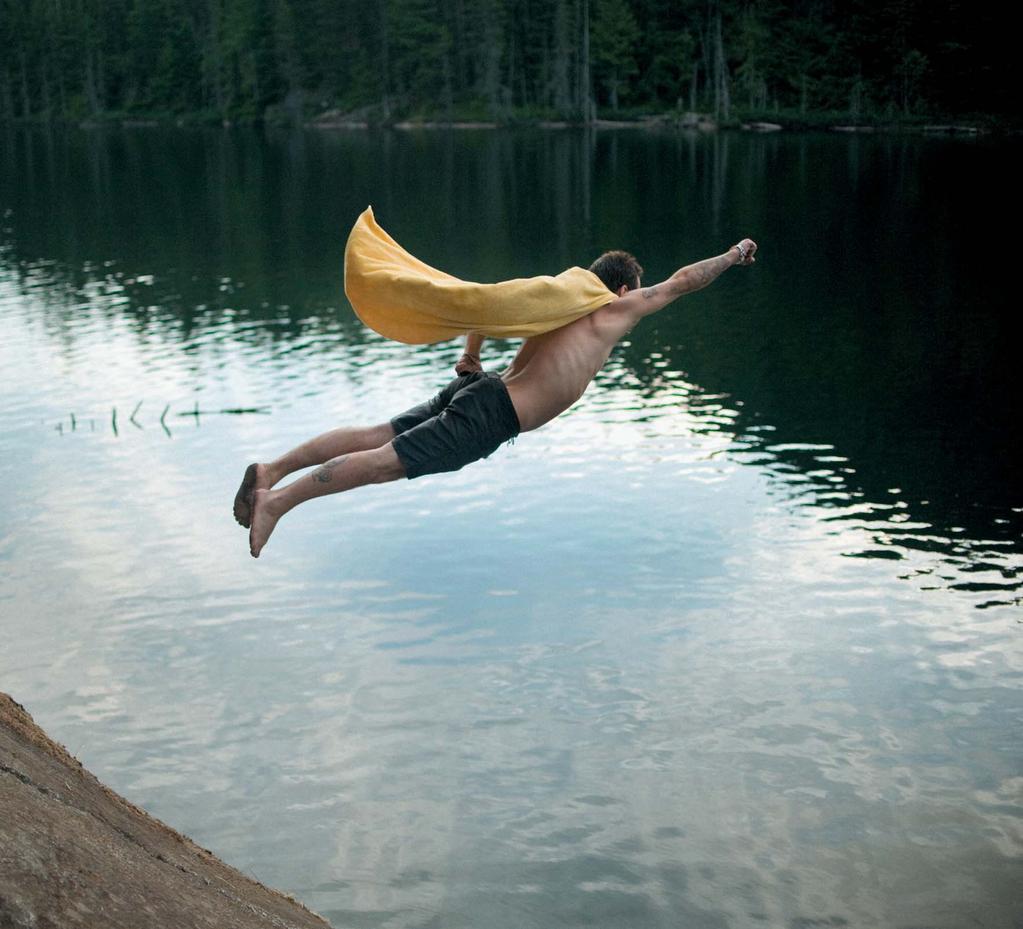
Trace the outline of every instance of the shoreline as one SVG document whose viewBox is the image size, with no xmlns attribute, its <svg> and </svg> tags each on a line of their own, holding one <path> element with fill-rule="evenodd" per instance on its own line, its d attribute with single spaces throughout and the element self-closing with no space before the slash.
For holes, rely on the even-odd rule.
<svg viewBox="0 0 1023 929">
<path fill-rule="evenodd" d="M 122 116 L 113 114 L 86 118 L 57 117 L 8 120 L 0 122 L 1 127 L 73 127 L 83 129 L 115 128 L 128 129 L 146 128 L 225 129 L 256 127 L 277 130 L 308 129 L 327 132 L 392 131 L 396 132 L 558 130 L 694 131 L 704 133 L 734 131 L 758 133 L 831 132 L 850 134 L 902 134 L 968 137 L 1017 135 L 1023 132 L 1023 127 L 1004 123 L 1004 119 L 994 115 L 972 117 L 938 116 L 929 119 L 883 120 L 857 120 L 840 114 L 764 115 L 718 121 L 710 113 L 674 112 L 617 118 L 599 117 L 590 121 L 550 118 L 473 119 L 407 118 L 385 121 L 364 118 L 364 113 L 341 113 L 335 109 L 305 119 L 289 121 L 262 119 L 220 119 L 199 114 Z"/>
</svg>

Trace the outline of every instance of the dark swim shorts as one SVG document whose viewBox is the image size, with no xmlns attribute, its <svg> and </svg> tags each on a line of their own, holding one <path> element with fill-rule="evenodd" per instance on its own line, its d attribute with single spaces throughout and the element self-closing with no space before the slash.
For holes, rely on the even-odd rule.
<svg viewBox="0 0 1023 929">
<path fill-rule="evenodd" d="M 520 430 L 520 424 L 506 386 L 496 372 L 467 374 L 454 379 L 434 398 L 403 413 L 390 421 L 396 435 L 392 443 L 409 479 L 434 473 L 459 470 L 466 464 L 487 457 L 503 443 L 516 437 Z"/>
</svg>

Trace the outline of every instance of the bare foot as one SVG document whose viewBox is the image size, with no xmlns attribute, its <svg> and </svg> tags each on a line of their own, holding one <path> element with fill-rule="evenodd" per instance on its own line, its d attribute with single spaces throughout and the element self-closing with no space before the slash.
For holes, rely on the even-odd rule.
<svg viewBox="0 0 1023 929">
<path fill-rule="evenodd" d="M 255 490 L 252 496 L 252 513 L 251 526 L 249 534 L 250 554 L 257 558 L 274 530 L 281 514 L 275 510 L 271 497 L 271 491 L 264 489 Z"/>
<path fill-rule="evenodd" d="M 270 488 L 272 483 L 267 466 L 263 464 L 253 463 L 247 467 L 240 486 L 236 494 L 233 505 L 233 513 L 237 522 L 245 528 L 249 528 L 251 523 L 252 501 L 253 493 L 257 490 Z"/>
</svg>

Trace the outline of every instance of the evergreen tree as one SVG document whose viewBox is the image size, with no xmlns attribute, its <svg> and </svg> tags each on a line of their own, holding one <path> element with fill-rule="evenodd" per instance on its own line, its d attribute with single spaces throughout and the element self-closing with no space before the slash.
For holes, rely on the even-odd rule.
<svg viewBox="0 0 1023 929">
<path fill-rule="evenodd" d="M 452 103 L 452 88 L 451 37 L 438 0 L 389 0 L 387 7 L 387 29 L 389 37 L 389 82 L 399 100 L 405 106 L 426 103 L 438 107 L 444 112 L 450 112 Z"/>
<path fill-rule="evenodd" d="M 637 73 L 636 50 L 640 34 L 637 22 L 626 0 L 596 0 L 591 30 L 592 53 L 594 73 L 599 84 L 606 90 L 608 102 L 613 112 L 618 110 L 620 89 Z"/>
</svg>

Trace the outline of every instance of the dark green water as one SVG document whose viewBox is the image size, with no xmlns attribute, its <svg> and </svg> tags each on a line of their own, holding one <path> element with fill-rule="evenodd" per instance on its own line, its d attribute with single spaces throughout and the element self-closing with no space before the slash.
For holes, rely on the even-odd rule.
<svg viewBox="0 0 1023 929">
<path fill-rule="evenodd" d="M 1015 926 L 1023 855 L 1021 434 L 1012 249 L 993 237 L 992 217 L 1019 204 L 1018 143 L 902 137 L 534 132 L 271 134 L 151 130 L 58 133 L 0 132 L 0 362 L 3 372 L 0 473 L 11 491 L 0 505 L 0 684 L 114 787 L 262 880 L 292 892 L 340 926 Z M 336 424 L 380 421 L 439 389 L 460 349 L 392 345 L 360 327 L 340 291 L 346 229 L 367 202 L 396 239 L 432 265 L 477 281 L 557 272 L 612 246 L 634 250 L 652 282 L 747 235 L 760 242 L 759 261 L 637 326 L 578 406 L 560 420 L 460 474 L 368 489 L 296 510 L 256 564 L 229 510 L 241 468 Z M 497 343 L 487 357 L 497 365 L 514 347 Z"/>
</svg>

